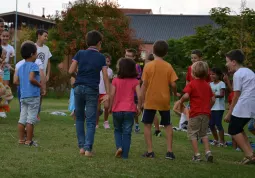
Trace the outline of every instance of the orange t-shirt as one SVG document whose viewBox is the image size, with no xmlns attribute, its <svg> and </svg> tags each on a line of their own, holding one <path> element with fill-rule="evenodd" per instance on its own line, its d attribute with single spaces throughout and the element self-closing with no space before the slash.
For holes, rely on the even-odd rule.
<svg viewBox="0 0 255 178">
<path fill-rule="evenodd" d="M 142 79 L 142 80 L 147 82 L 147 90 L 145 95 L 144 108 L 145 109 L 150 109 L 154 110 L 165 111 L 170 110 L 170 84 L 171 82 L 175 82 L 178 78 L 174 70 L 170 64 L 163 60 L 154 60 L 145 65 L 143 72 Z"/>
</svg>

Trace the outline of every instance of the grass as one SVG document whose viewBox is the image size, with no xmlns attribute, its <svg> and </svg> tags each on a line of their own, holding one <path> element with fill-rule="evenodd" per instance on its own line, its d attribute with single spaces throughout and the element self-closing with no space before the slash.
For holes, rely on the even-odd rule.
<svg viewBox="0 0 255 178">
<path fill-rule="evenodd" d="M 231 147 L 227 148 L 212 148 L 215 159 L 215 163 L 211 164 L 205 162 L 195 163 L 191 162 L 192 151 L 190 143 L 187 140 L 186 133 L 182 132 L 174 132 L 174 143 L 173 147 L 176 156 L 176 160 L 172 161 L 165 159 L 166 146 L 164 132 L 162 137 L 153 137 L 154 150 L 156 154 L 156 159 L 145 159 L 140 156 L 146 149 L 142 132 L 139 134 L 132 134 L 132 142 L 129 160 L 116 159 L 114 156 L 115 151 L 113 129 L 107 130 L 103 129 L 101 120 L 100 128 L 96 130 L 94 149 L 96 155 L 92 158 L 81 157 L 78 152 L 74 123 L 69 116 L 54 116 L 49 114 L 48 111 L 61 110 L 67 111 L 68 100 L 45 99 L 43 102 L 43 111 L 41 114 L 41 122 L 35 127 L 35 139 L 39 144 L 39 148 L 17 145 L 17 123 L 19 116 L 18 102 L 15 100 L 11 103 L 12 110 L 7 119 L 0 119 L 0 178 L 32 177 L 35 178 L 39 177 L 56 178 L 68 177 L 66 178 L 93 177 L 167 177 L 238 177 L 242 178 L 254 177 L 254 173 L 253 166 L 243 166 L 236 163 L 243 158 L 243 154 L 232 149 Z M 174 125 L 178 124 L 178 118 L 173 116 Z M 203 153 L 203 148 L 200 144 L 201 153 Z M 113 119 L 109 118 L 110 124 Z"/>
</svg>

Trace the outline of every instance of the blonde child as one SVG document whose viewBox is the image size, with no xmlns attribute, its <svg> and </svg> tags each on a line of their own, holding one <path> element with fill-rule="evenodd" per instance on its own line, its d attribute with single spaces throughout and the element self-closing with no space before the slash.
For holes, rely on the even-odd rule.
<svg viewBox="0 0 255 178">
<path fill-rule="evenodd" d="M 129 152 L 131 143 L 131 137 L 132 129 L 134 122 L 134 118 L 140 114 L 141 108 L 141 99 L 140 84 L 138 80 L 136 79 L 137 75 L 136 68 L 136 64 L 133 60 L 126 58 L 121 58 L 118 64 L 118 73 L 117 78 L 113 79 L 111 91 L 110 102 L 109 112 L 112 112 L 113 118 L 114 130 L 115 142 L 117 150 L 115 156 L 117 157 L 121 157 L 127 160 Z M 138 99 L 138 105 L 135 104 L 134 99 L 134 92 L 136 92 Z"/>
<path fill-rule="evenodd" d="M 193 80 L 188 83 L 183 91 L 185 93 L 178 103 L 182 106 L 184 102 L 190 100 L 190 118 L 188 124 L 188 137 L 191 141 L 193 150 L 194 152 L 193 161 L 201 161 L 201 156 L 199 152 L 198 145 L 198 139 L 201 138 L 204 145 L 206 161 L 213 162 L 213 157 L 209 146 L 209 142 L 207 134 L 208 125 L 211 112 L 211 108 L 215 102 L 215 98 L 211 88 L 209 84 L 205 80 L 208 74 L 208 67 L 207 63 L 200 61 L 193 63 L 191 69 Z"/>
</svg>

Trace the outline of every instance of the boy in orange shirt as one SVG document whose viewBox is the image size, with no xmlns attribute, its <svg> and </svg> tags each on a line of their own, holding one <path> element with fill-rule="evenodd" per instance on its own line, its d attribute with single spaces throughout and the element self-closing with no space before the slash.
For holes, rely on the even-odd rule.
<svg viewBox="0 0 255 178">
<path fill-rule="evenodd" d="M 154 153 L 152 149 L 152 142 L 151 129 L 154 118 L 156 111 L 159 111 L 161 118 L 161 122 L 165 127 L 166 131 L 167 143 L 167 150 L 166 159 L 175 159 L 172 149 L 172 145 L 173 131 L 170 118 L 170 86 L 171 86 L 175 95 L 177 95 L 176 88 L 176 84 L 175 82 L 178 78 L 174 70 L 170 64 L 163 60 L 163 57 L 167 54 L 168 50 L 168 44 L 164 41 L 156 41 L 153 46 L 153 52 L 155 60 L 145 65 L 142 77 L 143 84 L 142 87 L 142 96 L 144 103 L 144 110 L 142 120 L 144 124 L 144 134 L 145 140 L 147 144 L 147 152 L 142 156 L 152 158 L 154 157 Z"/>
</svg>

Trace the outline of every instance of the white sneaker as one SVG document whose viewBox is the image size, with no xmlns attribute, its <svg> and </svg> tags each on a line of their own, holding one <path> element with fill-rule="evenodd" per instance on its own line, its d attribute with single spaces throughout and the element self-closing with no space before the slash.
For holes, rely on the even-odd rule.
<svg viewBox="0 0 255 178">
<path fill-rule="evenodd" d="M 0 112 L 0 117 L 2 118 L 6 118 L 7 116 L 5 112 Z"/>
</svg>

